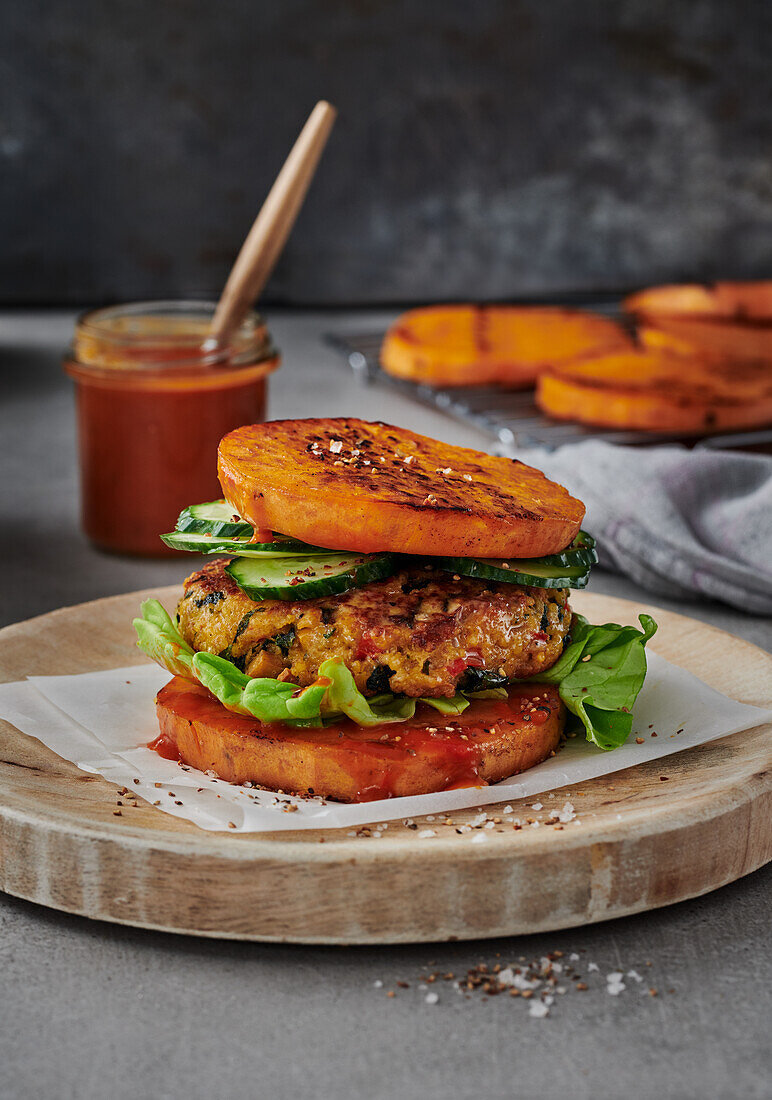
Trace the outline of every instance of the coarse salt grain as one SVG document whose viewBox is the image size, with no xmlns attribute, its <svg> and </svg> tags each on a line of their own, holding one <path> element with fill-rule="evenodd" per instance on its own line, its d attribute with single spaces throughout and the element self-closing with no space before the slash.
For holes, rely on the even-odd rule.
<svg viewBox="0 0 772 1100">
<path fill-rule="evenodd" d="M 417 835 L 420 838 L 431 838 L 436 836 L 436 831 L 432 829 L 425 829 L 418 832 Z"/>
<path fill-rule="evenodd" d="M 539 1001 L 534 1001 L 529 1008 L 529 1016 L 537 1018 L 543 1018 L 549 1015 L 549 1009 L 546 1003 Z"/>
<path fill-rule="evenodd" d="M 472 843 L 477 843 L 482 842 L 487 840 L 487 835 L 483 832 L 477 832 L 472 838 Z"/>
<path fill-rule="evenodd" d="M 622 980 L 624 976 L 621 971 L 610 972 L 607 976 L 607 994 L 614 996 L 618 995 L 627 988 Z"/>
<path fill-rule="evenodd" d="M 531 808 L 536 811 L 539 811 L 543 809 L 543 805 L 541 802 L 537 802 L 533 804 L 532 803 Z"/>
<path fill-rule="evenodd" d="M 432 1005 L 436 1005 L 439 1001 L 439 995 L 435 991 L 431 991 L 426 994 L 424 999 L 426 1004 Z"/>
<path fill-rule="evenodd" d="M 341 452 L 343 447 L 343 442 L 340 440 L 331 440 L 329 445 L 329 449 L 331 453 L 337 454 Z"/>
</svg>

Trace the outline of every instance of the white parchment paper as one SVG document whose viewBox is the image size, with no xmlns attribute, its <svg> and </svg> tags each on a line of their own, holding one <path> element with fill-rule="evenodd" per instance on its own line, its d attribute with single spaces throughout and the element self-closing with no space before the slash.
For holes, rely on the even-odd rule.
<svg viewBox="0 0 772 1100">
<path fill-rule="evenodd" d="M 162 758 L 145 746 L 158 734 L 153 697 L 169 678 L 168 673 L 152 664 L 72 676 L 30 677 L 26 681 L 0 685 L 0 716 L 85 771 L 100 774 L 118 786 L 124 786 L 167 813 L 187 819 L 204 829 L 251 832 L 346 827 L 437 813 L 528 797 L 634 766 L 772 720 L 772 711 L 742 704 L 720 694 L 685 671 L 649 651 L 649 673 L 634 710 L 634 728 L 627 745 L 607 753 L 576 736 L 555 756 L 520 776 L 495 785 L 349 805 L 314 799 L 292 799 L 261 790 L 232 785 Z M 288 804 L 298 808 L 288 813 Z"/>
</svg>

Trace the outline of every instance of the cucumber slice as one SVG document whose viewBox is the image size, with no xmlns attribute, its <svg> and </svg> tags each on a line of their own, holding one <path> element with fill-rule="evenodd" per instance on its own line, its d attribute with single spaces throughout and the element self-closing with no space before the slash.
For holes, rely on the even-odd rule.
<svg viewBox="0 0 772 1100">
<path fill-rule="evenodd" d="M 253 533 L 253 526 L 237 517 L 231 505 L 225 499 L 191 506 L 184 509 L 177 520 L 176 531 L 235 537 L 244 536 L 250 538 Z"/>
<path fill-rule="evenodd" d="M 447 572 L 475 578 L 507 583 L 547 588 L 584 588 L 588 583 L 590 572 L 588 565 L 578 565 L 570 566 L 545 564 L 544 559 L 508 559 L 454 558 L 437 559 L 437 566 Z"/>
<path fill-rule="evenodd" d="M 598 556 L 595 546 L 595 540 L 581 530 L 575 540 L 563 551 L 556 554 L 546 555 L 538 559 L 531 559 L 546 565 L 563 566 L 590 566 L 598 562 Z"/>
<path fill-rule="evenodd" d="M 258 560 L 254 557 L 238 557 L 226 565 L 226 570 L 252 601 L 309 599 L 338 594 L 390 576 L 396 570 L 396 558 L 393 554 L 358 555 L 342 552 L 319 554 L 302 558 L 273 558 Z"/>
<path fill-rule="evenodd" d="M 307 557 L 309 554 L 330 553 L 326 548 L 313 547 L 281 536 L 271 543 L 252 543 L 249 538 L 230 538 L 199 533 L 174 531 L 160 536 L 164 543 L 173 549 L 203 554 L 237 555 L 242 557 L 265 558 Z"/>
</svg>

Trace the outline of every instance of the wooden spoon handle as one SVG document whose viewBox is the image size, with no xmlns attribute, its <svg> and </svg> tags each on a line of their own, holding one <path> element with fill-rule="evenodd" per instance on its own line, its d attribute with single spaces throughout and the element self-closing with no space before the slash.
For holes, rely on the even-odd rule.
<svg viewBox="0 0 772 1100">
<path fill-rule="evenodd" d="M 209 338 L 223 344 L 238 326 L 262 290 L 272 271 L 297 217 L 337 114 L 336 110 L 327 101 L 319 101 L 311 113 L 277 177 L 236 259 L 216 308 Z"/>
</svg>

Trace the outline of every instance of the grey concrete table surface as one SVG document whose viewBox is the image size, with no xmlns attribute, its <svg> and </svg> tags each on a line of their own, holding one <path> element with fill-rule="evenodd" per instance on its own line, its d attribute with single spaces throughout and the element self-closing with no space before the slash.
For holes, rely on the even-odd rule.
<svg viewBox="0 0 772 1100">
<path fill-rule="evenodd" d="M 769 1027 L 771 978 L 769 925 L 772 876 L 768 867 L 709 896 L 659 911 L 582 929 L 503 941 L 431 946 L 331 949 L 206 941 L 103 925 L 50 911 L 0 895 L 0 1096 L 4 1098 L 255 1097 L 427 1098 L 512 1097 L 750 1098 L 772 1096 Z M 58 359 L 72 332 L 72 312 L 0 313 L 0 625 L 92 598 L 182 580 L 188 561 L 146 561 L 101 554 L 79 532 L 73 402 Z M 355 415 L 384 419 L 464 445 L 486 445 L 482 436 L 393 394 L 359 385 L 323 339 L 325 332 L 384 324 L 387 314 L 276 313 L 269 318 L 285 364 L 271 382 L 270 416 Z M 438 1004 L 427 1003 L 420 976 L 435 970 L 464 974 L 473 965 L 535 958 L 554 950 L 577 954 L 590 990 L 557 998 L 547 1019 L 531 1018 L 522 999 L 462 997 L 440 982 Z M 771 624 L 710 603 L 681 604 L 654 600 L 769 648 Z M 599 571 L 593 590 L 630 598 L 653 599 L 623 578 Z M 607 973 L 636 970 L 618 997 L 606 992 Z"/>
</svg>

